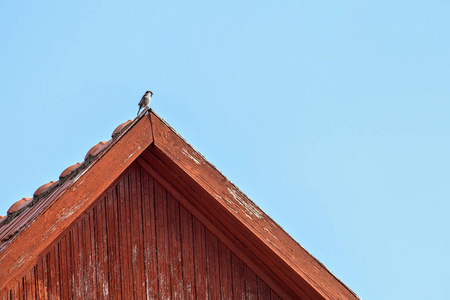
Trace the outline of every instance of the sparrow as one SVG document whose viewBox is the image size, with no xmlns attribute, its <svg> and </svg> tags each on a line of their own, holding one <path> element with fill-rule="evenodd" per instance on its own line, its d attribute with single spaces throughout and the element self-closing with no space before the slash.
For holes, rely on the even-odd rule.
<svg viewBox="0 0 450 300">
<path fill-rule="evenodd" d="M 139 109 L 137 115 L 139 115 L 139 113 L 143 108 L 148 107 L 149 103 L 150 105 L 151 98 L 153 94 L 151 91 L 146 91 L 144 95 L 142 97 L 138 105 L 139 105 Z"/>
</svg>

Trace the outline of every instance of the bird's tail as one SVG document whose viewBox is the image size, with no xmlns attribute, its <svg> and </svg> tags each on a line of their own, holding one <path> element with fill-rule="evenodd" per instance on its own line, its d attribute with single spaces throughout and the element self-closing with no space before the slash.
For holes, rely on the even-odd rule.
<svg viewBox="0 0 450 300">
<path fill-rule="evenodd" d="M 137 114 L 138 116 L 141 109 L 141 107 L 139 107 Z"/>
</svg>

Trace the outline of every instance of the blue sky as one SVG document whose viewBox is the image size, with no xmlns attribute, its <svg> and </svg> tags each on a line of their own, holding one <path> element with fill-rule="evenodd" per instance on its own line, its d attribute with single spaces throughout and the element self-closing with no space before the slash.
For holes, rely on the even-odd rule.
<svg viewBox="0 0 450 300">
<path fill-rule="evenodd" d="M 40 185 L 57 178 L 66 167 L 82 160 L 89 149 L 101 140 L 107 140 L 116 126 L 136 115 L 138 101 L 147 88 L 154 92 L 152 107 L 186 139 L 302 245 L 363 299 L 449 299 L 450 201 L 449 169 L 450 135 L 450 75 L 450 3 L 442 1 L 188 1 L 0 1 L 0 125 L 2 132 L 0 155 L 3 159 L 0 170 L 0 212 L 6 213 L 10 205 L 23 197 L 31 196 Z"/>
</svg>

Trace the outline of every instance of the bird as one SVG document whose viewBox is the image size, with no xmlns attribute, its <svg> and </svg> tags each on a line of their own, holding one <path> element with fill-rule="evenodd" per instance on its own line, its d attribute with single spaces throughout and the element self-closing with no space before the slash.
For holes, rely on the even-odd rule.
<svg viewBox="0 0 450 300">
<path fill-rule="evenodd" d="M 149 103 L 150 105 L 151 98 L 153 94 L 151 91 L 146 91 L 144 95 L 142 97 L 138 105 L 139 105 L 139 109 L 137 115 L 139 115 L 139 113 L 143 108 L 148 107 Z"/>
</svg>

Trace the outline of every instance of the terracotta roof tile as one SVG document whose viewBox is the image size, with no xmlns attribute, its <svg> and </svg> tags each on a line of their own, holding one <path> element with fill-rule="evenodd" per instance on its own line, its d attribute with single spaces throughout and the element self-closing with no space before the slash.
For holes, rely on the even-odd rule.
<svg viewBox="0 0 450 300">
<path fill-rule="evenodd" d="M 120 134 L 123 129 L 133 121 L 131 120 L 129 120 L 125 122 L 120 125 L 113 131 L 112 136 L 113 139 Z"/>
<path fill-rule="evenodd" d="M 33 195 L 35 197 L 36 197 L 50 190 L 52 186 L 57 182 L 54 181 L 52 181 L 48 183 L 43 185 L 37 189 Z"/>
<path fill-rule="evenodd" d="M 22 198 L 22 199 L 18 201 L 11 206 L 8 211 L 8 214 L 11 214 L 23 208 L 29 204 L 34 199 L 32 198 Z"/>
<path fill-rule="evenodd" d="M 66 177 L 76 170 L 81 166 L 81 163 L 77 163 L 65 169 L 61 174 L 59 178 L 62 179 Z"/>
<path fill-rule="evenodd" d="M 86 154 L 85 159 L 86 160 L 90 157 L 95 157 L 99 154 L 105 149 L 112 143 L 112 139 L 108 141 L 104 141 L 99 143 L 90 149 L 88 153 Z"/>
<path fill-rule="evenodd" d="M 1 221 L 7 217 L 5 216 L 0 216 L 0 222 L 3 222 Z"/>
</svg>

